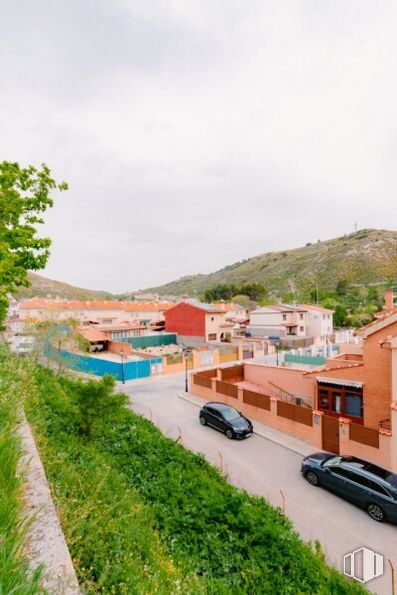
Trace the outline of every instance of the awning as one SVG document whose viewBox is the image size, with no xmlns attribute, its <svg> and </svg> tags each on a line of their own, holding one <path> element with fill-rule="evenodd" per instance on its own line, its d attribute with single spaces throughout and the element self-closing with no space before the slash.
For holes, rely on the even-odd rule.
<svg viewBox="0 0 397 595">
<path fill-rule="evenodd" d="M 316 380 L 321 383 L 334 384 L 332 385 L 343 386 L 358 388 L 362 388 L 364 384 L 363 382 L 345 379 L 340 379 L 332 378 L 328 377 L 316 376 Z"/>
</svg>

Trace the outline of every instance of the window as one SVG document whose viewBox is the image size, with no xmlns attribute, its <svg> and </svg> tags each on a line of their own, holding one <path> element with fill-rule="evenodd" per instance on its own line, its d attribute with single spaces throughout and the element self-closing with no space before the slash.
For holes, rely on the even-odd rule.
<svg viewBox="0 0 397 595">
<path fill-rule="evenodd" d="M 287 316 L 288 315 L 284 314 L 282 316 L 283 321 L 286 321 L 287 320 Z"/>
<path fill-rule="evenodd" d="M 300 320 L 303 320 L 304 319 L 304 315 L 302 312 L 300 315 Z"/>
<path fill-rule="evenodd" d="M 216 340 L 217 338 L 217 334 L 215 333 L 210 333 L 208 336 L 208 340 L 211 341 Z"/>
<path fill-rule="evenodd" d="M 358 474 L 351 470 L 339 467 L 334 467 L 336 468 L 331 468 L 332 473 L 345 479 L 350 480 L 363 487 L 369 488 L 369 480 L 365 477 Z"/>
<path fill-rule="evenodd" d="M 319 409 L 322 410 L 328 410 L 329 408 L 329 402 L 328 395 L 328 391 L 320 390 L 319 393 Z"/>
<path fill-rule="evenodd" d="M 356 417 L 362 417 L 362 400 L 360 396 L 352 393 L 346 393 L 345 397 L 346 401 L 345 406 L 346 414 Z"/>
<path fill-rule="evenodd" d="M 374 491 L 384 496 L 391 497 L 389 493 L 381 486 L 375 482 L 370 480 L 369 482 L 370 486 L 369 487 Z"/>
<path fill-rule="evenodd" d="M 341 394 L 335 393 L 333 393 L 332 398 L 332 411 L 333 411 L 340 414 L 342 410 L 341 403 L 342 405 L 341 401 L 342 399 Z"/>
<path fill-rule="evenodd" d="M 300 326 L 299 329 L 300 332 L 304 332 L 304 326 Z"/>
<path fill-rule="evenodd" d="M 214 321 L 214 317 L 211 317 L 211 321 L 213 322 Z"/>
<path fill-rule="evenodd" d="M 362 388 L 328 385 L 324 383 L 318 385 L 318 409 L 332 416 L 344 416 L 351 419 L 357 423 L 363 423 L 363 395 Z"/>
</svg>

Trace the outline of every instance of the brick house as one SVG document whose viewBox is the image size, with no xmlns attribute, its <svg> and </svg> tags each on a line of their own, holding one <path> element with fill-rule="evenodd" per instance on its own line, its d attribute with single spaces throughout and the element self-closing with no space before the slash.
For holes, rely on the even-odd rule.
<svg viewBox="0 0 397 595">
<path fill-rule="evenodd" d="M 182 342 L 194 346 L 209 342 L 219 342 L 225 340 L 229 334 L 232 335 L 234 324 L 226 320 L 226 315 L 227 311 L 215 305 L 197 302 L 193 301 L 183 301 L 169 308 L 165 312 L 165 328 L 166 332 L 176 332 Z"/>
</svg>

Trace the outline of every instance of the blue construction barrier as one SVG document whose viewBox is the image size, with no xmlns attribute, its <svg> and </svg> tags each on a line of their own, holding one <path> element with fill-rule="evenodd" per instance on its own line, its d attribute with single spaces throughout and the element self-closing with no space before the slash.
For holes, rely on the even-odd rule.
<svg viewBox="0 0 397 595">
<path fill-rule="evenodd" d="M 124 363 L 111 361 L 98 358 L 78 354 L 74 354 L 66 351 L 60 351 L 60 355 L 68 367 L 82 372 L 99 376 L 103 376 L 108 373 L 113 376 L 118 380 L 122 380 L 124 371 L 124 379 L 129 380 L 148 377 L 152 374 L 153 366 L 155 366 L 155 373 L 159 373 L 159 367 L 162 363 L 162 358 L 155 358 L 148 360 L 130 361 L 125 361 Z M 57 351 L 49 345 L 46 349 L 46 354 L 50 356 L 58 356 Z"/>
</svg>

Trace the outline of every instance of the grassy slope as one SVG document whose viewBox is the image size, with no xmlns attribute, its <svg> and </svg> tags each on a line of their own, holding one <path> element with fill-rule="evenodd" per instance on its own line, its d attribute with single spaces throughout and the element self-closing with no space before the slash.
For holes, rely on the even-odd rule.
<svg viewBox="0 0 397 595">
<path fill-rule="evenodd" d="M 20 288 L 16 297 L 23 299 L 34 297 L 44 298 L 49 297 L 55 298 L 58 297 L 65 299 L 76 300 L 101 300 L 112 299 L 112 295 L 106 292 L 80 288 L 61 282 L 52 280 L 35 273 L 29 273 L 29 279 L 31 283 L 31 286 L 26 288 Z"/>
<path fill-rule="evenodd" d="M 24 548 L 26 544 L 26 533 L 29 525 L 23 509 L 23 483 L 20 475 L 17 471 L 18 463 L 22 453 L 19 439 L 15 432 L 16 421 L 23 387 L 25 372 L 21 369 L 20 362 L 16 365 L 1 348 L 0 353 L 0 497 L 0 595 L 31 595 L 42 592 L 39 586 L 40 570 L 36 571 L 33 576 L 30 574 L 28 562 L 24 554 Z"/>
<path fill-rule="evenodd" d="M 355 233 L 334 239 L 291 250 L 266 253 L 228 266 L 208 275 L 197 275 L 186 277 L 162 286 L 148 289 L 148 291 L 158 291 L 164 294 L 178 294 L 200 292 L 218 283 L 261 282 L 274 293 L 305 289 L 307 285 L 313 286 L 317 282 L 321 288 L 334 289 L 339 279 L 346 279 L 352 283 L 365 284 L 389 282 L 396 279 L 397 261 L 397 232 L 382 230 L 361 230 Z"/>
<path fill-rule="evenodd" d="M 288 594 L 309 593 L 336 594 L 365 592 L 358 584 L 347 582 L 334 570 L 326 566 L 321 555 L 302 542 L 285 517 L 261 498 L 253 497 L 231 486 L 202 457 L 189 452 L 173 441 L 165 438 L 152 423 L 124 409 L 112 423 L 107 423 L 90 442 L 78 433 L 75 414 L 74 385 L 71 381 L 58 380 L 47 371 L 38 371 L 39 398 L 32 401 L 27 408 L 28 417 L 34 428 L 39 447 L 81 583 L 88 592 L 119 593 L 276 593 Z"/>
</svg>

